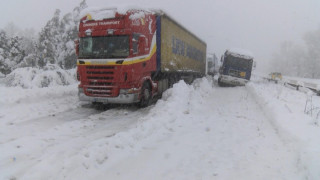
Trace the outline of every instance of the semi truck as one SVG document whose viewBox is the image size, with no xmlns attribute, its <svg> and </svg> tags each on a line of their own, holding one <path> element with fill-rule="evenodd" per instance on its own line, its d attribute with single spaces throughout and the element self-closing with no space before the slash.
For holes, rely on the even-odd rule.
<svg viewBox="0 0 320 180">
<path fill-rule="evenodd" d="M 250 52 L 249 54 L 247 51 L 236 49 L 232 49 L 230 50 L 226 50 L 226 51 L 223 56 L 222 54 L 221 60 L 222 64 L 219 70 L 219 74 L 218 83 L 221 86 L 244 86 L 250 79 L 253 66 L 253 57 Z"/>
<path fill-rule="evenodd" d="M 206 57 L 206 43 L 199 38 L 161 10 L 154 10 L 132 9 L 117 11 L 116 7 L 109 9 L 105 9 L 93 10 L 84 15 L 80 21 L 78 34 L 79 40 L 76 41 L 77 63 L 77 72 L 80 83 L 78 87 L 78 94 L 80 101 L 84 101 L 102 104 L 137 104 L 142 107 L 148 106 L 153 97 L 160 96 L 167 89 L 180 80 L 191 82 L 195 79 L 205 75 Z"/>
<path fill-rule="evenodd" d="M 217 74 L 219 69 L 218 66 L 218 59 L 216 55 L 211 53 L 212 54 L 207 54 L 207 75 L 213 76 Z"/>
</svg>

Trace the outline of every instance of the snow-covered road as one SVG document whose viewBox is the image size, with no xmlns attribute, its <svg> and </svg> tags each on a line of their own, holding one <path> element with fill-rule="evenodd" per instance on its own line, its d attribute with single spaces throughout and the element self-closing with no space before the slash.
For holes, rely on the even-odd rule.
<svg viewBox="0 0 320 180">
<path fill-rule="evenodd" d="M 16 93 L 26 95 L 26 97 L 7 97 L 1 104 L 0 116 L 2 121 L 0 129 L 1 167 L 0 179 L 20 178 L 20 176 L 28 179 L 49 178 L 56 179 L 55 175 L 59 173 L 63 168 L 63 164 L 73 159 L 77 159 L 79 151 L 92 141 L 112 136 L 133 126 L 136 122 L 148 109 L 138 110 L 134 107 L 127 109 L 112 109 L 107 112 L 98 111 L 87 105 L 83 105 L 78 102 L 75 91 L 76 86 L 72 86 L 62 94 L 57 94 L 53 89 L 48 92 L 42 92 L 46 89 L 38 89 L 35 91 L 23 93 L 24 89 L 14 88 Z M 9 95 L 13 91 L 6 91 L 4 88 L 2 92 Z M 39 177 L 38 174 L 40 169 L 43 171 Z"/>
<path fill-rule="evenodd" d="M 180 121 L 178 127 L 172 127 L 172 133 L 165 138 L 159 140 L 151 146 L 147 146 L 134 156 L 124 159 L 111 168 L 100 174 L 98 177 L 107 177 L 107 179 L 130 179 L 130 177 L 137 177 L 137 179 L 302 179 L 300 172 L 301 165 L 298 161 L 298 154 L 285 140 L 281 139 L 262 111 L 248 91 L 243 87 L 238 88 L 216 88 L 201 94 L 194 92 L 190 93 L 185 102 L 177 105 L 184 108 L 177 108 L 177 113 L 182 113 L 181 117 L 175 121 Z M 198 96 L 205 96 L 201 98 Z"/>
<path fill-rule="evenodd" d="M 196 81 L 192 85 L 188 85 L 181 81 L 165 92 L 162 98 L 155 104 L 143 109 L 118 107 L 104 111 L 99 111 L 79 102 L 77 98 L 77 85 L 27 89 L 13 88 L 0 86 L 0 179 L 193 179 L 320 179 L 318 158 L 317 154 L 320 150 L 319 145 L 313 145 L 320 139 L 319 126 L 313 125 L 314 119 L 303 112 L 306 95 L 278 85 L 262 83 L 258 81 L 250 83 L 246 87 L 226 88 L 218 87 L 211 78 L 204 78 Z M 287 126 L 289 120 L 292 126 Z"/>
</svg>

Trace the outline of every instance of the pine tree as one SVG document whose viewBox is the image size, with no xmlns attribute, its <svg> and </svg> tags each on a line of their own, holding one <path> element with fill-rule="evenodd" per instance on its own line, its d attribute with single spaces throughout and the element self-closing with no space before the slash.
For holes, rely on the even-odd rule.
<svg viewBox="0 0 320 180">
<path fill-rule="evenodd" d="M 21 67 L 36 67 L 41 68 L 45 67 L 48 63 L 53 64 L 57 64 L 64 69 L 68 69 L 76 67 L 76 58 L 74 42 L 77 38 L 80 12 L 87 7 L 86 0 L 83 0 L 78 7 L 75 7 L 72 13 L 69 13 L 60 18 L 61 11 L 57 9 L 52 17 L 41 31 L 37 39 L 34 40 L 35 36 L 31 37 L 18 36 L 16 32 L 13 37 L 8 37 L 5 31 L 0 31 L 0 72 L 7 74 L 16 68 Z M 7 29 L 11 29 L 20 30 L 12 23 L 7 26 Z"/>
<path fill-rule="evenodd" d="M 60 31 L 61 35 L 59 41 L 57 52 L 57 60 L 62 68 L 67 69 L 74 68 L 76 63 L 76 59 L 74 45 L 74 41 L 77 37 L 77 32 L 76 25 L 73 20 L 72 15 L 71 13 L 67 13 L 62 19 L 60 23 Z"/>
<path fill-rule="evenodd" d="M 23 49 L 22 48 L 22 38 L 17 36 L 10 38 L 9 43 L 9 58 L 15 65 L 16 66 L 22 61 L 25 55 L 25 53 Z M 14 68 L 16 67 L 11 67 Z"/>
<path fill-rule="evenodd" d="M 9 54 L 8 53 L 9 48 L 8 43 L 8 39 L 5 31 L 0 31 L 0 72 L 3 74 L 7 74 L 11 72 L 10 64 L 10 60 L 8 58 Z"/>
<path fill-rule="evenodd" d="M 62 63 L 63 61 L 63 68 L 68 69 L 76 67 L 76 56 L 75 51 L 74 42 L 77 38 L 78 32 L 78 28 L 80 17 L 79 17 L 82 10 L 88 7 L 86 3 L 86 0 L 83 0 L 78 7 L 74 8 L 73 13 L 69 13 L 65 15 L 61 21 L 61 25 L 60 23 L 61 29 L 65 29 L 64 33 L 62 37 L 62 52 L 58 54 L 60 54 L 60 62 L 63 57 Z"/>
<path fill-rule="evenodd" d="M 320 29 L 317 30 L 312 32 L 307 33 L 304 37 L 305 42 L 307 46 L 307 50 L 308 54 L 306 64 L 305 62 L 305 66 L 309 67 L 309 71 L 311 79 L 312 78 L 320 78 L 320 71 L 319 73 L 320 65 Z"/>
<path fill-rule="evenodd" d="M 37 55 L 39 58 L 38 65 L 39 67 L 43 67 L 48 63 L 54 64 L 56 62 L 55 59 L 55 52 L 57 48 L 57 45 L 59 33 L 59 24 L 60 14 L 61 10 L 57 9 L 54 14 L 53 19 L 49 20 L 45 27 L 43 28 L 39 35 L 39 37 L 37 49 Z"/>
<path fill-rule="evenodd" d="M 76 56 L 75 51 L 74 42 L 77 38 L 79 20 L 79 16 L 82 10 L 87 7 L 86 1 L 83 0 L 78 7 L 74 8 L 73 12 L 68 14 L 64 15 L 62 19 L 60 19 L 60 10 L 56 10 L 53 17 L 46 25 L 40 33 L 37 47 L 38 67 L 44 67 L 48 63 L 54 64 L 58 64 L 62 69 L 68 69 L 76 67 Z"/>
</svg>

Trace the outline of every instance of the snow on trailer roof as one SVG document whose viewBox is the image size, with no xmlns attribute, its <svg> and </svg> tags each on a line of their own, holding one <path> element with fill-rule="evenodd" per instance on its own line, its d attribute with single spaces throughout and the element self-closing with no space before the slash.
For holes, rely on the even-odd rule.
<svg viewBox="0 0 320 180">
<path fill-rule="evenodd" d="M 164 15 L 167 17 L 177 25 L 184 29 L 185 31 L 189 33 L 204 44 L 206 45 L 206 42 L 193 33 L 182 25 L 166 12 L 160 9 L 139 7 L 130 5 L 120 6 L 116 5 L 118 6 L 110 6 L 109 8 L 89 7 L 83 10 L 80 15 L 80 19 L 87 17 L 87 18 L 84 22 L 88 20 L 99 20 L 115 18 L 116 13 L 123 14 L 123 15 L 131 11 L 136 11 L 136 13 L 132 14 L 128 17 L 132 20 L 141 18 L 145 17 L 145 13 L 148 13 L 160 15 Z"/>
<path fill-rule="evenodd" d="M 226 55 L 227 54 L 237 57 L 247 59 L 254 59 L 253 53 L 250 52 L 250 51 L 238 48 L 231 48 L 233 49 L 229 49 L 226 51 Z"/>
</svg>

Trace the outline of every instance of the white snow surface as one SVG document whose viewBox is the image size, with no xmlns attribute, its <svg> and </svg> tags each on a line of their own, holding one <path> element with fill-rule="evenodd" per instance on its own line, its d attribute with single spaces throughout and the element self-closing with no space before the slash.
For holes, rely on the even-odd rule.
<svg viewBox="0 0 320 180">
<path fill-rule="evenodd" d="M 129 19 L 134 20 L 142 18 L 145 18 L 145 12 L 140 11 L 140 12 L 135 13 L 130 15 Z"/>
<path fill-rule="evenodd" d="M 103 111 L 94 110 L 90 105 L 78 102 L 76 82 L 68 86 L 57 85 L 41 88 L 35 86 L 28 89 L 17 87 L 7 87 L 0 81 L 0 158 L 0 179 L 55 179 L 137 179 L 141 180 L 158 179 L 205 179 L 231 180 L 236 179 L 254 180 L 261 179 L 286 179 L 290 180 L 311 179 L 320 179 L 320 131 L 315 110 L 312 115 L 304 113 L 306 100 L 312 98 L 313 107 L 320 106 L 319 97 L 288 88 L 279 84 L 269 83 L 254 77 L 252 81 L 244 87 L 224 88 L 218 87 L 212 77 L 204 77 L 189 85 L 181 81 L 166 91 L 161 99 L 147 108 L 139 109 L 133 106 L 125 107 L 118 107 Z M 27 78 L 23 84 L 31 84 Z"/>
<path fill-rule="evenodd" d="M 115 14 L 116 12 L 120 14 L 125 14 L 128 12 L 127 11 L 135 9 L 138 10 L 143 10 L 144 12 L 139 12 L 135 13 L 130 16 L 130 19 L 134 20 L 135 19 L 144 18 L 145 16 L 145 11 L 146 12 L 150 13 L 160 11 L 152 8 L 146 7 L 145 7 L 142 5 L 138 6 L 129 4 L 124 4 L 120 5 L 118 4 L 116 5 L 108 5 L 110 6 L 104 8 L 98 7 L 89 7 L 83 10 L 80 15 L 80 18 L 82 18 L 88 15 L 90 15 L 92 19 L 97 20 L 110 19 L 115 17 Z"/>
<path fill-rule="evenodd" d="M 76 69 L 66 70 L 62 69 L 58 66 L 53 64 L 49 64 L 42 69 L 41 69 L 29 67 L 25 68 L 18 68 L 13 71 L 8 75 L 6 76 L 4 80 L 6 85 L 9 86 L 17 86 L 25 88 L 39 88 L 60 85 L 68 85 L 76 83 Z"/>
<path fill-rule="evenodd" d="M 115 7 L 105 8 L 93 7 L 89 7 L 85 9 L 81 12 L 81 13 L 79 17 L 82 18 L 88 15 L 90 15 L 92 19 L 97 20 L 101 20 L 106 19 L 113 18 L 115 17 L 116 9 Z"/>
</svg>

